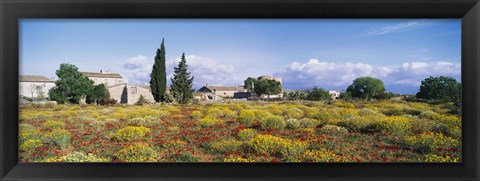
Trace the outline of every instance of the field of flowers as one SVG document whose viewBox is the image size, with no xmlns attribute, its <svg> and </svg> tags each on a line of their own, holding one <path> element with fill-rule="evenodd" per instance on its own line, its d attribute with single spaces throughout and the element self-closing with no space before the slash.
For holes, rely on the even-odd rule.
<svg viewBox="0 0 480 181">
<path fill-rule="evenodd" d="M 461 162 L 461 116 L 452 104 L 433 104 L 395 101 L 369 102 L 344 102 L 338 101 L 329 104 L 317 102 L 288 102 L 268 103 L 260 102 L 224 103 L 201 105 L 158 105 L 136 106 L 119 105 L 114 106 L 70 105 L 45 106 L 41 107 L 24 106 L 20 108 L 19 121 L 19 162 L 26 162 Z"/>
</svg>

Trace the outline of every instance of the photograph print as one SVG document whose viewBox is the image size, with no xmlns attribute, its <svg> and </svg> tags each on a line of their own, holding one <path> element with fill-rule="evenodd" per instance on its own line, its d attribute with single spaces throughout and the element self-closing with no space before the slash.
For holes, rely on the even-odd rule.
<svg viewBox="0 0 480 181">
<path fill-rule="evenodd" d="M 18 161 L 22 163 L 43 162 L 270 162 L 382 162 L 387 163 L 414 162 L 462 162 L 461 19 L 144 19 L 20 19 L 19 102 Z"/>
</svg>

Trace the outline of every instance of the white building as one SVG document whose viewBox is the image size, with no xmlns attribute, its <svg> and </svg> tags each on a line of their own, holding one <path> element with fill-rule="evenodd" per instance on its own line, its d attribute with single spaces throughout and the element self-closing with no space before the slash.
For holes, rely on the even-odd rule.
<svg viewBox="0 0 480 181">
<path fill-rule="evenodd" d="M 210 99 L 217 100 L 227 98 L 233 98 L 240 93 L 244 93 L 247 92 L 244 88 L 243 86 L 212 86 L 206 85 L 199 89 L 195 95 L 196 98 L 203 99 Z"/>
<path fill-rule="evenodd" d="M 112 98 L 118 101 L 118 103 L 125 104 L 135 104 L 142 95 L 147 101 L 151 103 L 155 101 L 153 96 L 149 85 L 129 85 L 126 83 L 122 84 L 119 84 L 107 87 L 110 94 L 110 98 Z"/>
<path fill-rule="evenodd" d="M 48 93 L 51 88 L 55 87 L 55 80 L 47 78 L 48 77 L 33 75 L 21 75 L 23 76 L 19 76 L 19 96 L 24 97 L 35 99 L 40 98 L 40 99 L 47 98 L 48 98 Z"/>
<path fill-rule="evenodd" d="M 107 87 L 120 84 L 123 84 L 123 78 L 120 74 L 116 73 L 113 73 L 108 70 L 100 70 L 100 72 L 80 72 L 84 75 L 90 79 L 90 80 L 94 81 L 94 85 L 105 84 Z"/>
<path fill-rule="evenodd" d="M 332 100 L 336 100 L 338 97 L 339 99 L 340 93 L 339 91 L 332 90 L 327 91 L 329 92 L 329 96 L 330 95 Z"/>
</svg>

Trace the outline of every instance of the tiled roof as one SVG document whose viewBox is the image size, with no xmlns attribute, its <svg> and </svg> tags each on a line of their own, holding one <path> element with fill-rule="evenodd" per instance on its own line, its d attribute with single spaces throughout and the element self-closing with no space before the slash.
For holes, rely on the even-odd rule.
<svg viewBox="0 0 480 181">
<path fill-rule="evenodd" d="M 109 78 L 123 78 L 120 74 L 116 73 L 105 73 L 89 72 L 80 72 L 84 75 L 88 77 L 92 77 Z"/>
<path fill-rule="evenodd" d="M 31 75 L 22 75 L 20 76 L 19 77 L 19 81 L 22 82 L 54 82 L 56 81 L 43 76 Z"/>
</svg>

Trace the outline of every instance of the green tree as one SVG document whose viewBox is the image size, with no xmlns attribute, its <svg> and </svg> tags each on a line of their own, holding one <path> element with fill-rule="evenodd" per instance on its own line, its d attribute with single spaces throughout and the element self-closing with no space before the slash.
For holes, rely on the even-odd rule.
<svg viewBox="0 0 480 181">
<path fill-rule="evenodd" d="M 244 88 L 248 91 L 250 92 L 252 90 L 252 86 L 254 86 L 255 82 L 256 84 L 258 80 L 257 79 L 252 77 L 248 77 L 244 82 Z"/>
<path fill-rule="evenodd" d="M 194 77 L 190 76 L 190 72 L 188 72 L 188 65 L 186 64 L 185 53 L 183 53 L 180 61 L 177 68 L 176 66 L 174 69 L 174 77 L 170 79 L 172 82 L 171 89 L 170 89 L 173 96 L 176 101 L 182 104 L 183 104 L 187 103 L 193 99 L 193 94 L 194 90 L 192 88 L 193 81 Z"/>
<path fill-rule="evenodd" d="M 461 102 L 461 83 L 457 82 L 454 78 L 442 76 L 438 77 L 434 77 L 430 76 L 432 77 L 427 78 L 422 81 L 420 86 L 419 91 L 416 95 L 417 99 L 418 98 L 441 101 L 448 102 Z"/>
<path fill-rule="evenodd" d="M 353 98 L 361 99 L 365 99 L 369 100 L 373 98 L 378 94 L 386 92 L 385 91 L 385 90 L 383 82 L 379 79 L 374 78 L 370 77 L 362 77 L 355 79 L 352 84 L 345 90 L 351 94 Z"/>
<path fill-rule="evenodd" d="M 281 84 L 279 81 L 268 79 L 259 79 L 254 86 L 255 93 L 258 95 L 267 95 L 267 97 L 270 97 L 270 95 L 280 94 L 282 90 Z"/>
<path fill-rule="evenodd" d="M 310 90 L 307 90 L 308 93 L 306 99 L 312 101 L 318 101 L 329 100 L 330 98 L 330 94 L 326 90 L 322 88 L 315 87 Z"/>
<path fill-rule="evenodd" d="M 71 103 L 78 104 L 82 98 L 86 98 L 87 94 L 93 90 L 93 81 L 92 81 L 78 71 L 78 69 L 75 65 L 69 64 L 60 64 L 60 68 L 56 72 L 56 74 L 59 79 L 55 82 L 56 86 L 49 90 L 49 97 L 54 100 L 61 104 L 66 103 Z"/>
<path fill-rule="evenodd" d="M 87 103 L 96 103 L 108 101 L 109 97 L 110 99 L 110 94 L 108 90 L 105 85 L 106 84 L 98 84 L 100 85 L 95 85 L 92 90 L 88 93 L 86 99 Z"/>
<path fill-rule="evenodd" d="M 165 92 L 167 87 L 166 82 L 167 82 L 166 75 L 166 63 L 165 52 L 164 39 L 162 39 L 162 42 L 159 50 L 158 48 L 156 52 L 155 60 L 152 71 L 150 75 L 151 80 L 150 81 L 150 86 L 152 93 L 153 96 L 156 102 L 163 102 L 165 98 L 164 97 Z"/>
</svg>

